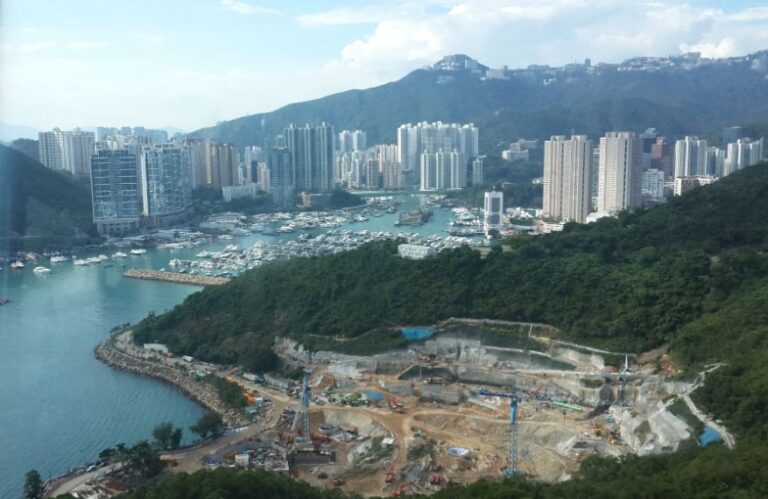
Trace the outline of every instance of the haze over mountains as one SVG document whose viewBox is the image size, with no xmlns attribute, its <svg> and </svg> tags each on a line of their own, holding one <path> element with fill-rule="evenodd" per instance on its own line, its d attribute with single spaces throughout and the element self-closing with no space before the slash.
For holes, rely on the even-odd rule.
<svg viewBox="0 0 768 499">
<path fill-rule="evenodd" d="M 490 69 L 464 55 L 448 56 L 432 66 L 414 71 L 397 81 L 364 90 L 352 90 L 305 102 L 291 104 L 271 112 L 249 115 L 196 131 L 192 135 L 240 145 L 264 145 L 289 124 L 329 122 L 339 129 L 364 129 L 370 143 L 394 142 L 396 130 L 400 124 L 420 121 L 473 122 L 481 128 L 481 150 L 489 152 L 518 137 L 542 138 L 574 131 L 595 136 L 608 130 L 656 128 L 660 133 L 673 136 L 692 133 L 715 136 L 722 127 L 735 124 L 762 126 L 768 119 L 768 50 L 746 56 L 726 59 L 704 59 L 692 54 L 662 58 L 634 58 L 619 64 L 571 64 L 558 68 L 535 66 L 516 70 Z"/>
</svg>

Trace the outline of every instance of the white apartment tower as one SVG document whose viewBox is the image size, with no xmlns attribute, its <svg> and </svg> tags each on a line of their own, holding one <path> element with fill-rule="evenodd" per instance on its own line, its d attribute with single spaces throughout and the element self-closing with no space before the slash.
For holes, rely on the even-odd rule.
<svg viewBox="0 0 768 499">
<path fill-rule="evenodd" d="M 544 145 L 544 175 L 543 182 L 544 186 L 543 205 L 544 217 L 565 222 L 570 221 L 585 222 L 590 210 L 591 195 L 590 182 L 590 174 L 592 167 L 592 143 L 585 135 L 574 135 L 568 140 L 563 136 L 552 136 Z"/>
<path fill-rule="evenodd" d="M 600 139 L 598 192 L 597 207 L 599 213 L 615 213 L 628 208 L 639 207 L 642 202 L 641 192 L 642 182 L 642 141 L 632 132 L 610 132 Z"/>
<path fill-rule="evenodd" d="M 71 131 L 63 131 L 55 127 L 52 131 L 39 133 L 39 152 L 40 162 L 50 169 L 67 171 L 74 175 L 86 176 L 90 174 L 92 156 L 95 152 L 95 133 L 82 131 L 78 127 Z"/>
<path fill-rule="evenodd" d="M 674 152 L 674 173 L 675 177 L 684 177 L 707 174 L 708 145 L 706 140 L 700 140 L 696 137 L 692 137 L 686 136 L 683 140 L 676 140 Z"/>
</svg>

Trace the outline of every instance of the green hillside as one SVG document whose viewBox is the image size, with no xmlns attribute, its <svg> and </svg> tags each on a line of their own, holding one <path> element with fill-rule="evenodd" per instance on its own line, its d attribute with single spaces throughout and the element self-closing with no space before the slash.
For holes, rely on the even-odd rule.
<svg viewBox="0 0 768 499">
<path fill-rule="evenodd" d="M 739 123 L 745 125 L 765 123 L 768 115 L 768 82 L 761 73 L 751 70 L 749 61 L 724 60 L 690 70 L 671 68 L 653 72 L 635 71 L 620 72 L 613 66 L 602 67 L 593 75 L 578 72 L 560 76 L 554 83 L 543 85 L 544 76 L 523 72 L 506 80 L 487 80 L 469 72 L 418 70 L 395 82 L 364 90 L 352 90 L 305 102 L 288 105 L 272 112 L 256 114 L 224 122 L 193 133 L 240 145 L 263 144 L 265 139 L 271 139 L 290 123 L 302 124 L 327 121 L 339 129 L 362 129 L 368 132 L 368 143 L 394 142 L 397 127 L 403 123 L 427 120 L 473 122 L 481 128 L 481 153 L 492 153 L 511 140 L 521 137 L 546 138 L 554 134 L 567 134 L 572 130 L 598 137 L 607 130 L 657 128 L 661 133 L 673 136 L 694 132 L 719 140 L 721 127 Z"/>
<path fill-rule="evenodd" d="M 738 432 L 768 441 L 768 428 L 763 409 L 768 406 L 768 368 L 762 360 L 768 358 L 768 223 L 768 165 L 764 164 L 737 173 L 710 186 L 699 188 L 651 210 L 630 212 L 589 225 L 569 224 L 563 233 L 510 239 L 508 251 L 494 251 L 485 259 L 469 248 L 447 251 L 424 261 L 403 260 L 396 256 L 396 242 L 373 243 L 351 252 L 270 264 L 248 272 L 228 284 L 198 292 L 167 313 L 149 317 L 136 327 L 137 342 L 162 341 L 178 352 L 223 363 L 236 362 L 258 371 L 273 367 L 269 344 L 275 336 L 290 336 L 315 348 L 332 348 L 337 334 L 354 340 L 341 343 L 344 349 L 368 352 L 400 344 L 380 329 L 396 324 L 428 324 L 450 317 L 478 317 L 550 323 L 560 328 L 563 338 L 623 351 L 642 351 L 667 344 L 678 361 L 690 368 L 713 362 L 728 362 L 728 366 L 716 372 L 696 396 Z"/>
<path fill-rule="evenodd" d="M 0 145 L 0 253 L 22 250 L 62 249 L 101 241 L 92 220 L 90 188 L 82 180 L 63 173 L 52 171 L 28 156 L 8 147 Z"/>
</svg>

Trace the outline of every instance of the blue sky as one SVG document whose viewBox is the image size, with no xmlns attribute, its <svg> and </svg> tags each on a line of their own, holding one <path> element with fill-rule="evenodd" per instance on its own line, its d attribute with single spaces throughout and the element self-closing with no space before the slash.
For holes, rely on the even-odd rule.
<svg viewBox="0 0 768 499">
<path fill-rule="evenodd" d="M 535 63 L 560 64 L 589 57 L 594 61 L 614 62 L 636 55 L 664 55 L 693 50 L 715 57 L 739 55 L 768 48 L 768 7 L 763 0 L 702 0 L 685 2 L 618 0 L 352 0 L 273 1 L 265 0 L 101 0 L 0 0 L 0 122 L 29 125 L 38 128 L 110 125 L 178 126 L 187 130 L 352 88 L 364 88 L 390 81 L 450 53 L 464 52 L 488 65 L 517 67 Z"/>
</svg>

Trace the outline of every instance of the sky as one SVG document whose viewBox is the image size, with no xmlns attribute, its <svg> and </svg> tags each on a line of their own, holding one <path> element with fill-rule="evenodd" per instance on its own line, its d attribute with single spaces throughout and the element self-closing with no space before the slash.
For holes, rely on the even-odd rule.
<svg viewBox="0 0 768 499">
<path fill-rule="evenodd" d="M 695 50 L 709 57 L 730 57 L 768 49 L 768 4 L 763 0 L 691 0 L 685 3 L 662 0 L 281 0 L 0 0 L 0 121 L 39 129 L 108 126 L 176 127 L 192 130 L 244 115 L 273 110 L 288 103 L 312 99 L 353 88 L 365 88 L 392 81 L 447 54 L 464 53 L 489 66 L 523 67 L 532 64 L 558 65 L 590 58 L 594 62 L 616 62 L 639 55 L 660 56 Z"/>
</svg>

